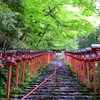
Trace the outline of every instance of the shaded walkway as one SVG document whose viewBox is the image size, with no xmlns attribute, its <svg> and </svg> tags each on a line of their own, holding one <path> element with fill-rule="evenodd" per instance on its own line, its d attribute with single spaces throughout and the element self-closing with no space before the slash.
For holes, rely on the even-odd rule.
<svg viewBox="0 0 100 100">
<path fill-rule="evenodd" d="M 71 74 L 70 69 L 68 67 L 64 66 L 63 58 L 59 58 L 58 56 L 58 58 L 50 62 L 50 64 L 46 67 L 42 73 L 36 80 L 36 81 L 31 82 L 29 86 L 25 88 L 25 91 L 19 94 L 17 94 L 10 100 L 18 100 L 22 98 L 26 94 L 33 89 L 48 77 L 54 72 L 56 66 L 57 60 L 58 62 L 57 78 L 56 86 L 53 85 L 53 78 L 52 78 L 48 81 L 50 81 L 50 88 L 49 93 L 51 94 L 48 94 L 48 89 L 47 91 L 48 86 L 48 82 L 44 83 L 40 89 L 40 100 L 98 100 L 94 98 L 90 97 L 92 96 L 85 95 L 90 91 L 86 90 L 86 88 L 81 86 L 77 81 L 78 80 L 75 80 Z M 24 100 L 38 100 L 38 90 L 37 90 L 28 97 Z"/>
</svg>

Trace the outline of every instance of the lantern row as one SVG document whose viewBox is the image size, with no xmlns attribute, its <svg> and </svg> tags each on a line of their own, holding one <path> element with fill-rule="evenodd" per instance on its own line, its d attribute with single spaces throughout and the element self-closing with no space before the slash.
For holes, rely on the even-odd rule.
<svg viewBox="0 0 100 100">
<path fill-rule="evenodd" d="M 100 60 L 100 44 L 91 44 L 91 47 L 86 47 L 85 49 L 73 50 L 65 51 L 64 53 L 76 58 L 76 59 L 81 60 L 87 60 L 92 61 L 93 60 L 97 61 Z"/>
<path fill-rule="evenodd" d="M 36 56 L 38 56 L 44 53 L 51 52 L 52 54 L 52 51 L 44 50 L 36 50 L 22 49 L 18 49 L 20 50 L 16 49 L 14 50 L 4 50 L 0 52 L 0 68 L 4 68 L 3 63 L 15 65 L 17 65 L 17 62 L 27 61 L 30 60 Z"/>
<path fill-rule="evenodd" d="M 95 95 L 97 92 L 97 77 L 96 73 L 97 75 L 97 71 L 96 64 L 97 66 L 96 61 L 100 67 L 100 62 L 99 64 L 100 58 L 100 44 L 91 44 L 91 47 L 87 47 L 84 49 L 76 50 L 64 51 L 64 61 L 68 63 L 71 67 L 77 76 L 79 77 L 80 81 L 83 81 L 86 85 L 87 83 L 87 87 L 90 87 L 90 77 L 94 78 L 93 79 L 93 90 Z M 93 74 L 90 74 L 91 73 Z"/>
<path fill-rule="evenodd" d="M 43 50 L 36 50 L 22 49 L 18 50 L 20 49 L 17 49 L 13 50 L 3 50 L 0 54 L 0 68 L 4 68 L 3 62 L 4 63 L 8 65 L 8 73 L 7 78 L 6 93 L 6 98 L 9 98 L 10 96 L 10 88 L 11 80 L 12 74 L 11 76 L 12 70 L 12 65 L 15 65 L 16 69 L 16 73 L 14 74 L 16 74 L 15 83 L 15 88 L 18 88 L 19 76 L 19 64 L 22 63 L 20 67 L 21 67 L 22 74 L 21 77 L 21 82 L 24 82 L 25 77 L 24 73 L 25 75 L 25 70 L 27 70 L 27 79 L 29 79 L 31 75 L 35 74 L 33 73 L 37 71 L 44 65 L 55 58 L 55 53 L 51 52 L 53 51 Z M 25 69 L 25 63 L 27 60 L 28 64 L 27 69 Z"/>
</svg>

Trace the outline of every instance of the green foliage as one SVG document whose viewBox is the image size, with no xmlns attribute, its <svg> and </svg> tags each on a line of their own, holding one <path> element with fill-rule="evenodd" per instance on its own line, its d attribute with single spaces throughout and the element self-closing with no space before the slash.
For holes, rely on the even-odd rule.
<svg viewBox="0 0 100 100">
<path fill-rule="evenodd" d="M 72 2 L 74 6 L 79 7 L 81 10 L 82 15 L 88 16 L 92 16 L 90 15 L 96 12 L 96 7 L 94 3 L 95 3 L 95 0 L 94 1 L 92 0 L 83 0 L 79 1 L 81 0 L 74 1 L 76 0 L 71 0 L 74 2 Z"/>
<path fill-rule="evenodd" d="M 0 30 L 0 43 L 1 43 L 0 47 L 3 48 L 7 48 L 9 44 L 9 48 L 11 43 L 12 45 L 12 41 L 10 40 L 14 40 L 13 39 L 16 35 L 15 30 L 16 32 L 16 26 L 15 28 L 16 22 L 17 24 L 16 18 L 18 15 L 18 13 L 16 12 L 12 12 L 10 8 L 9 9 L 8 5 L 1 2 L 0 3 L 0 27 L 1 25 Z"/>
<path fill-rule="evenodd" d="M 93 13 L 97 11 L 96 6 L 95 6 L 93 1 L 89 0 L 88 1 L 88 2 L 85 0 L 79 1 L 81 0 L 72 0 L 68 1 L 58 0 L 48 0 L 50 1 L 44 0 L 45 1 L 37 0 L 33 0 L 35 1 L 29 0 L 24 0 L 18 1 L 14 0 L 2 0 L 2 2 L 0 2 L 0 9 L 1 9 L 0 13 L 1 13 L 0 17 L 1 21 L 1 26 L 3 27 L 0 27 L 1 36 L 0 37 L 2 37 L 0 43 L 1 41 L 1 48 L 24 48 L 43 49 L 44 46 L 44 49 L 58 49 L 55 47 L 59 46 L 61 47 L 60 49 L 66 48 L 67 45 L 67 49 L 74 49 L 78 47 L 77 44 L 78 43 L 72 43 L 74 40 L 71 39 L 77 38 L 76 37 L 78 33 L 84 34 L 93 30 L 93 26 L 91 22 L 87 20 L 87 16 L 93 15 Z M 68 44 L 68 40 L 70 41 Z"/>
<path fill-rule="evenodd" d="M 99 9 L 96 8 L 97 5 L 95 5 L 96 1 L 90 0 L 1 0 L 0 3 L 0 49 L 5 48 L 5 49 L 18 48 L 42 49 L 66 50 L 80 48 L 91 45 L 89 44 L 95 42 L 100 42 L 100 38 L 99 33 L 100 29 L 99 29 L 95 32 L 94 33 L 95 29 L 93 25 L 95 20 L 91 19 L 91 20 L 88 19 L 92 16 L 97 19 L 98 16 L 100 16 Z M 0 75 L 4 77 L 3 80 L 1 77 L 1 83 L 3 82 L 3 86 L 1 85 L 0 90 L 1 96 L 5 95 L 1 88 L 2 87 L 5 91 L 5 79 L 7 76 L 2 73 L 8 69 L 6 68 L 2 69 L 0 69 Z M 14 85 L 13 81 L 14 79 L 13 77 L 12 82 L 12 86 Z M 15 69 L 13 67 L 13 73 L 15 73 Z M 27 73 L 27 72 L 28 71 L 24 72 Z"/>
<path fill-rule="evenodd" d="M 6 88 L 6 84 L 7 72 L 7 66 L 4 67 L 6 68 L 0 68 L 0 97 L 5 97 L 6 93 L 6 90 L 5 92 Z"/>
<path fill-rule="evenodd" d="M 62 0 L 58 1 L 55 0 L 51 1 L 44 1 L 38 0 L 40 1 L 34 0 L 36 1 L 26 0 L 22 0 L 22 5 L 24 9 L 23 19 L 25 27 L 29 27 L 34 31 L 35 31 L 34 35 L 38 35 L 40 39 L 34 42 L 37 44 L 34 46 L 39 46 L 41 49 L 44 45 L 45 47 L 43 48 L 51 48 L 51 45 L 54 49 L 56 44 L 58 45 L 58 44 L 63 47 L 64 42 L 65 44 L 65 39 L 70 39 L 75 38 L 77 33 L 79 32 L 84 33 L 93 29 L 92 27 L 93 27 L 91 23 L 85 19 L 85 17 L 80 13 L 81 11 L 82 10 L 78 8 L 73 5 L 74 0 L 72 1 L 67 1 L 67 2 Z M 27 34 L 31 34 L 32 37 L 35 37 L 32 34 L 34 33 L 29 33 Z M 50 39 L 49 34 L 51 34 L 52 35 Z M 60 37 L 60 38 L 58 41 L 57 39 Z M 56 39 L 52 39 L 52 37 L 54 38 Z M 62 45 L 60 44 L 62 41 Z M 48 39 L 49 36 L 49 41 Z M 73 45 L 72 48 L 74 47 Z M 62 40 L 61 38 L 62 36 Z M 50 27 L 47 27 L 48 26 Z M 63 35 L 64 34 L 66 35 Z"/>
<path fill-rule="evenodd" d="M 78 35 L 79 48 L 83 48 L 91 46 L 92 43 L 100 43 L 100 27 L 97 28 L 95 33 L 88 33 L 86 37 L 86 35 Z"/>
</svg>

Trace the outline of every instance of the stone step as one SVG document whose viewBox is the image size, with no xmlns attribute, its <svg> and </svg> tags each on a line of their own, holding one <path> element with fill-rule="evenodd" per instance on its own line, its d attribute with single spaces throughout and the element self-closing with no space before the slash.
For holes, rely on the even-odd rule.
<svg viewBox="0 0 100 100">
<path fill-rule="evenodd" d="M 70 84 L 67 85 L 63 84 L 57 84 L 58 87 L 63 87 L 61 86 L 68 87 L 84 87 L 82 86 L 81 86 L 77 84 L 78 85 Z"/>
<path fill-rule="evenodd" d="M 63 97 L 59 96 L 61 97 L 57 96 L 58 97 L 55 96 L 51 97 L 53 96 L 49 97 L 51 96 L 47 97 L 42 97 L 40 100 L 100 100 L 100 97 L 96 97 L 95 99 L 95 97 L 91 97 L 90 95 L 90 97 L 86 97 L 85 95 L 85 97 L 81 96 L 82 97 L 76 96 L 77 97 L 72 96 L 68 96 L 64 97 L 66 96 Z M 38 97 L 34 98 L 27 98 L 23 100 L 26 100 L 38 100 L 38 98 Z M 20 99 L 14 98 L 9 99 L 12 100 L 20 100 L 21 98 Z M 37 98 L 37 99 L 36 99 L 36 98 Z"/>
<path fill-rule="evenodd" d="M 61 99 L 66 100 L 92 100 L 92 97 L 90 96 L 82 96 L 84 95 L 80 96 L 63 96 L 57 95 L 59 96 L 54 96 L 50 99 L 53 100 L 63 100 Z"/>
<path fill-rule="evenodd" d="M 88 91 L 84 91 L 83 93 L 83 91 L 69 90 L 66 91 L 62 90 L 63 91 L 59 90 L 55 89 L 57 90 L 51 91 L 50 89 L 49 93 L 55 96 L 67 96 L 65 95 L 70 96 L 81 95 L 82 96 L 87 94 L 84 94 Z M 25 96 L 25 94 L 29 93 L 29 91 L 25 91 L 25 93 L 21 93 L 14 96 L 17 98 L 23 98 L 21 97 Z M 49 94 L 48 93 L 48 91 L 46 90 L 40 90 L 40 96 L 45 95 Z M 30 93 L 30 97 L 37 97 L 38 95 L 38 90 L 37 90 L 31 94 Z"/>
<path fill-rule="evenodd" d="M 90 92 L 88 90 L 84 89 L 84 90 L 81 88 L 72 88 L 60 87 L 61 88 L 54 87 L 56 88 L 50 87 L 49 89 L 52 90 L 54 90 L 56 92 L 57 91 L 58 92 L 62 91 L 60 92 L 76 92 L 74 91 L 79 92 Z M 41 91 L 48 91 L 48 89 L 48 88 L 41 87 L 40 90 Z M 26 88 L 25 91 L 29 91 L 28 92 L 32 90 L 33 90 L 33 89 L 29 87 L 30 88 Z M 37 90 L 38 90 L 38 89 L 37 88 Z"/>
<path fill-rule="evenodd" d="M 56 95 L 60 96 L 58 95 L 63 96 L 68 95 L 69 96 L 82 95 L 86 95 L 86 93 L 84 92 L 78 92 L 74 91 L 76 92 L 66 91 L 68 92 L 61 92 L 63 93 L 59 92 L 61 93 L 58 92 L 54 92 L 54 95 L 58 96 Z"/>
<path fill-rule="evenodd" d="M 48 82 L 50 83 L 47 82 L 41 85 L 42 86 L 46 86 L 51 85 L 49 86 L 54 86 L 54 83 Z M 40 84 L 31 84 L 27 87 L 33 87 L 34 86 L 35 87 L 39 85 Z"/>
<path fill-rule="evenodd" d="M 55 95 L 51 96 L 53 95 L 50 96 L 45 94 L 46 95 L 41 95 L 39 96 L 40 100 L 100 100 L 100 97 L 96 98 L 91 97 L 93 96 L 81 95 L 82 96 L 78 95 L 76 96 L 72 95 L 74 96 L 68 95 L 69 96 L 63 95 Z M 38 100 L 38 95 L 30 95 L 24 100 Z M 25 95 L 21 95 L 20 94 L 19 99 L 15 98 L 17 99 L 14 98 L 14 99 L 13 98 L 9 100 L 12 100 L 19 100 L 23 98 L 24 96 Z"/>
<path fill-rule="evenodd" d="M 63 87 L 61 86 L 68 87 L 83 87 L 84 88 L 86 86 L 81 86 L 78 84 L 71 84 L 67 83 L 69 84 L 65 83 L 61 83 L 63 84 L 57 83 L 56 82 L 56 86 Z M 27 87 L 35 87 L 39 85 L 40 84 L 31 84 Z M 44 83 L 46 84 L 41 85 L 41 87 L 44 86 L 48 86 L 48 83 Z M 54 86 L 54 83 L 49 83 L 50 86 Z"/>
<path fill-rule="evenodd" d="M 41 94 L 39 97 L 37 93 L 37 95 L 35 94 L 31 94 L 24 100 L 28 99 L 32 99 L 37 100 L 36 98 L 40 97 L 41 98 L 45 98 L 49 97 L 48 93 L 46 94 Z M 13 97 L 17 99 L 21 99 L 26 95 L 22 94 L 19 94 L 21 95 L 16 95 Z M 10 100 L 12 100 L 11 98 Z"/>
</svg>

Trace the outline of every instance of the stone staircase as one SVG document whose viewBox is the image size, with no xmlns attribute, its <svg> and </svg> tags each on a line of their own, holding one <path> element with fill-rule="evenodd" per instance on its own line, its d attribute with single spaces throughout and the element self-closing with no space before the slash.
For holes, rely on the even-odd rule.
<svg viewBox="0 0 100 100">
<path fill-rule="evenodd" d="M 52 77 L 49 81 L 49 85 L 48 82 L 44 83 L 40 88 L 40 97 L 38 94 L 38 90 L 37 90 L 28 96 L 25 100 L 100 100 L 99 96 L 98 98 L 94 98 L 91 96 L 86 95 L 91 92 L 87 90 L 86 87 L 81 86 L 81 85 L 77 80 L 72 77 L 74 76 L 72 76 L 69 68 L 63 65 L 63 59 L 61 58 L 57 58 L 56 60 L 52 61 L 51 62 L 46 68 L 43 72 L 36 80 L 36 81 L 31 82 L 28 87 L 26 87 L 24 91 L 22 93 L 16 94 L 12 97 L 11 96 L 10 100 L 19 100 L 28 93 L 42 82 L 54 72 L 56 65 L 56 61 L 58 61 L 58 63 L 57 78 L 56 85 L 54 85 L 54 80 L 53 82 L 54 78 Z M 49 90 L 48 91 L 48 86 L 50 86 Z"/>
</svg>

